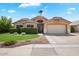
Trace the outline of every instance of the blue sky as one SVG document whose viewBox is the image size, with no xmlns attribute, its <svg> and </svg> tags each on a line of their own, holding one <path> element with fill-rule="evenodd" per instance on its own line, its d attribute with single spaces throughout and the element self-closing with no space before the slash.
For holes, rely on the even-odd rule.
<svg viewBox="0 0 79 59">
<path fill-rule="evenodd" d="M 30 18 L 30 19 L 34 17 L 39 15 L 38 11 L 41 9 L 44 11 L 43 14 L 43 16 L 49 19 L 56 16 L 62 17 L 68 20 L 72 21 L 79 20 L 79 4 L 77 3 L 0 3 L 0 16 L 4 16 L 11 17 L 13 22 L 18 20 L 22 18 Z"/>
</svg>

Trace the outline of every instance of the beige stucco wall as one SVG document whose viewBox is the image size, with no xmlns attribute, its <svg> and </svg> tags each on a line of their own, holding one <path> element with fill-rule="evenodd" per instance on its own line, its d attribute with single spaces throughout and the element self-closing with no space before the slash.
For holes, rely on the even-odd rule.
<svg viewBox="0 0 79 59">
<path fill-rule="evenodd" d="M 73 25 L 74 28 L 76 32 L 79 32 L 79 25 Z"/>
<path fill-rule="evenodd" d="M 17 24 L 18 25 L 23 25 L 23 28 L 27 28 L 27 24 L 35 25 L 34 26 L 34 28 L 38 27 L 36 25 L 36 23 L 32 22 L 21 21 L 16 23 L 15 24 L 15 28 Z"/>
<path fill-rule="evenodd" d="M 79 25 L 77 25 L 77 32 L 79 32 Z"/>
</svg>

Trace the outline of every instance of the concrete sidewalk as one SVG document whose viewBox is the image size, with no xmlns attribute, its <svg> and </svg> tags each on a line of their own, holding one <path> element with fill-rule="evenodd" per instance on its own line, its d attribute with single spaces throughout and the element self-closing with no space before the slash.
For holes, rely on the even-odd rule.
<svg viewBox="0 0 79 59">
<path fill-rule="evenodd" d="M 44 44 L 30 44 L 32 45 L 27 45 L 19 47 L 13 48 L 0 48 L 0 56 L 79 56 L 79 47 L 78 46 L 74 47 L 70 46 L 68 47 L 65 45 L 61 46 L 63 45 L 60 45 L 56 46 L 58 45 Z"/>
</svg>

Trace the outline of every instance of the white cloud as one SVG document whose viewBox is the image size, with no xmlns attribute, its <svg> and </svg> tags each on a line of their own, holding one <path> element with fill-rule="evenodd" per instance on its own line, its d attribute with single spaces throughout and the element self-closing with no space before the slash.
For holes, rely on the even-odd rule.
<svg viewBox="0 0 79 59">
<path fill-rule="evenodd" d="M 5 9 L 0 10 L 3 11 L 3 12 L 7 10 Z"/>
<path fill-rule="evenodd" d="M 2 12 L 14 13 L 17 11 L 13 10 L 9 9 L 11 10 L 1 9 Z"/>
<path fill-rule="evenodd" d="M 21 7 L 25 8 L 29 6 L 40 6 L 42 4 L 40 3 L 22 3 L 24 4 L 20 4 L 19 7 Z"/>
<path fill-rule="evenodd" d="M 72 12 L 71 11 L 67 11 L 67 14 L 71 14 Z"/>
<path fill-rule="evenodd" d="M 9 10 L 6 12 L 11 13 L 15 13 L 17 11 L 13 10 Z"/>
<path fill-rule="evenodd" d="M 40 10 L 44 10 L 43 11 L 42 15 L 46 15 L 48 6 L 46 6 L 42 9 Z"/>
<path fill-rule="evenodd" d="M 67 11 L 67 14 L 71 14 L 77 9 L 73 7 L 71 9 L 70 7 Z"/>
<path fill-rule="evenodd" d="M 36 15 L 31 15 L 31 17 L 34 17 Z"/>
<path fill-rule="evenodd" d="M 75 8 L 70 8 L 67 10 L 73 10 L 73 11 L 77 9 Z"/>
</svg>

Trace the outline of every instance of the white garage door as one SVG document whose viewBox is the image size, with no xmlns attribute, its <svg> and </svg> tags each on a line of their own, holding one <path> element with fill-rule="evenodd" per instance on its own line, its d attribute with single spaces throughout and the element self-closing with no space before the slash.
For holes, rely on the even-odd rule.
<svg viewBox="0 0 79 59">
<path fill-rule="evenodd" d="M 47 33 L 52 34 L 61 34 L 66 33 L 66 29 L 65 25 L 48 25 L 47 28 Z"/>
</svg>

